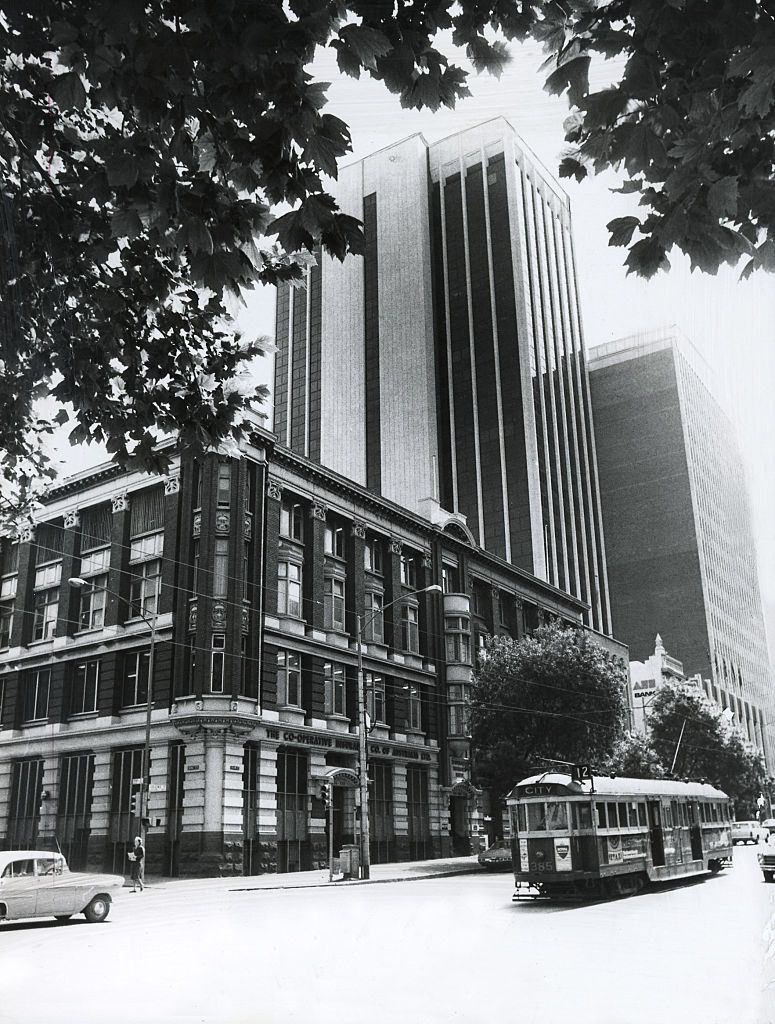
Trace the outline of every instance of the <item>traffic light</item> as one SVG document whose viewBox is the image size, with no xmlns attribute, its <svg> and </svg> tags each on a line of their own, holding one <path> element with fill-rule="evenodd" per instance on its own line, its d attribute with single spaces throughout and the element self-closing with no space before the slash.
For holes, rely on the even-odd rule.
<svg viewBox="0 0 775 1024">
<path fill-rule="evenodd" d="M 331 799 L 331 786 L 329 782 L 324 782 L 321 786 L 321 798 L 327 808 L 329 806 Z"/>
<path fill-rule="evenodd" d="M 137 813 L 137 807 L 138 793 L 132 793 L 131 797 L 130 808 L 130 812 L 132 817 L 136 817 Z"/>
</svg>

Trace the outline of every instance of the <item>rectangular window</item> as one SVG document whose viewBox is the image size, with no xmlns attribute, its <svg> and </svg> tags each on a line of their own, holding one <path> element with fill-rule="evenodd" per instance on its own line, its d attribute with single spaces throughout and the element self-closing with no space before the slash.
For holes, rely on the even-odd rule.
<svg viewBox="0 0 775 1024">
<path fill-rule="evenodd" d="M 122 706 L 129 707 L 147 704 L 148 696 L 149 662 L 150 656 L 148 651 L 129 652 L 124 657 L 124 670 Z"/>
<path fill-rule="evenodd" d="M 608 828 L 615 829 L 619 827 L 617 808 L 617 804 L 614 802 L 608 802 L 607 805 Z"/>
<path fill-rule="evenodd" d="M 46 720 L 48 716 L 51 678 L 51 669 L 43 669 L 30 672 L 26 679 L 23 716 L 25 722 Z"/>
<path fill-rule="evenodd" d="M 59 593 L 59 586 L 49 589 L 35 592 L 34 600 L 33 639 L 37 640 L 48 639 L 54 636 L 58 617 Z"/>
<path fill-rule="evenodd" d="M 370 572 L 381 575 L 383 572 L 383 565 L 382 542 L 376 538 L 371 538 L 366 541 L 364 552 L 364 568 Z"/>
<path fill-rule="evenodd" d="M 10 645 L 13 627 L 14 603 L 6 601 L 0 604 L 0 649 L 8 648 Z"/>
<path fill-rule="evenodd" d="M 639 802 L 637 806 L 638 806 L 638 819 L 639 827 L 647 827 L 647 818 L 646 807 L 645 802 Z"/>
<path fill-rule="evenodd" d="M 345 558 L 345 532 L 343 528 L 330 525 L 326 525 L 325 530 L 324 549 L 326 554 L 329 554 L 339 558 Z"/>
<path fill-rule="evenodd" d="M 329 713 L 346 716 L 346 681 L 344 665 L 326 662 L 324 666 L 324 672 L 326 695 L 326 703 Z"/>
<path fill-rule="evenodd" d="M 18 573 L 19 555 L 19 542 L 6 543 L 5 545 L 0 545 L 3 549 L 2 570 L 3 575 Z"/>
<path fill-rule="evenodd" d="M 286 651 L 277 651 L 277 662 L 278 676 L 277 680 L 278 694 L 278 703 L 295 707 L 301 707 L 301 697 L 302 691 L 300 658 L 297 653 Z"/>
<path fill-rule="evenodd" d="M 419 653 L 418 607 L 404 604 L 401 611 L 402 617 L 402 650 L 412 653 Z"/>
<path fill-rule="evenodd" d="M 82 554 L 80 565 L 80 576 L 85 578 L 107 572 L 110 565 L 110 548 L 106 547 Z"/>
<path fill-rule="evenodd" d="M 278 564 L 278 613 L 299 618 L 301 617 L 301 566 L 295 563 L 280 560 Z"/>
<path fill-rule="evenodd" d="M 372 723 L 381 723 L 385 722 L 385 682 L 383 676 L 368 672 L 365 675 L 365 681 L 367 701 L 367 709 Z"/>
<path fill-rule="evenodd" d="M 324 626 L 328 629 L 344 631 L 345 622 L 344 583 L 342 579 L 334 577 L 326 577 L 324 581 Z"/>
<path fill-rule="evenodd" d="M 154 533 L 130 541 L 130 564 L 144 561 L 155 558 L 161 558 L 163 554 L 164 542 L 164 533 Z"/>
<path fill-rule="evenodd" d="M 62 565 L 60 561 L 55 563 L 51 563 L 36 569 L 34 584 L 34 589 L 44 589 L 53 587 L 59 585 L 61 581 L 61 577 Z"/>
<path fill-rule="evenodd" d="M 606 806 L 603 802 L 596 802 L 597 826 L 599 829 L 603 829 L 607 827 Z"/>
<path fill-rule="evenodd" d="M 228 508 L 230 504 L 231 492 L 231 463 L 218 463 L 217 496 L 217 505 L 221 508 Z"/>
<path fill-rule="evenodd" d="M 416 563 L 414 557 L 410 555 L 401 555 L 400 562 L 400 578 L 403 585 L 416 590 L 416 582 L 417 578 Z"/>
<path fill-rule="evenodd" d="M 108 582 L 108 575 L 104 574 L 87 579 L 87 585 L 81 588 L 78 630 L 101 629 L 104 625 L 104 620 L 106 600 L 106 590 Z"/>
<path fill-rule="evenodd" d="M 298 503 L 287 502 L 283 502 L 281 506 L 280 531 L 284 536 L 297 541 L 303 541 L 303 512 L 302 505 Z"/>
<path fill-rule="evenodd" d="M 111 542 L 112 526 L 112 514 L 109 505 L 102 505 L 82 510 L 80 514 L 81 524 L 81 553 L 90 552 L 96 549 L 109 548 Z"/>
<path fill-rule="evenodd" d="M 225 598 L 227 595 L 228 579 L 228 560 L 229 554 L 228 547 L 229 541 L 224 538 L 217 538 L 215 542 L 213 561 L 213 597 L 218 598 Z"/>
<path fill-rule="evenodd" d="M 74 715 L 95 712 L 97 708 L 100 660 L 91 660 L 85 662 L 77 663 L 74 670 L 71 685 L 69 714 Z"/>
<path fill-rule="evenodd" d="M 212 693 L 224 693 L 225 642 L 225 634 L 221 633 L 216 633 L 212 635 L 211 648 L 211 684 L 210 688 Z"/>
<path fill-rule="evenodd" d="M 366 642 L 382 644 L 384 640 L 383 594 L 371 591 L 365 593 L 365 610 L 363 634 Z"/>
<path fill-rule="evenodd" d="M 408 695 L 409 727 L 413 730 L 418 731 L 422 731 L 422 711 L 421 688 L 418 684 L 410 684 L 408 688 Z"/>
<path fill-rule="evenodd" d="M 135 566 L 132 575 L 130 594 L 130 615 L 134 617 L 140 617 L 144 616 L 151 619 L 158 613 L 158 604 L 161 582 L 161 560 L 152 560 Z"/>
<path fill-rule="evenodd" d="M 573 827 L 575 830 L 588 829 L 592 829 L 592 819 L 591 808 L 589 804 L 581 803 L 571 803 L 573 819 Z"/>
<path fill-rule="evenodd" d="M 527 817 L 527 831 L 531 832 L 538 831 L 546 831 L 546 820 L 545 805 L 543 802 L 537 803 L 533 802 L 526 805 Z"/>
<path fill-rule="evenodd" d="M 442 588 L 444 593 L 460 593 L 459 570 L 457 565 L 445 561 L 442 566 Z"/>
<path fill-rule="evenodd" d="M 58 523 L 49 523 L 39 525 L 36 530 L 36 542 L 35 563 L 37 567 L 46 563 L 61 560 L 63 551 L 64 533 L 62 521 L 60 519 Z"/>
<path fill-rule="evenodd" d="M 5 576 L 0 581 L 0 599 L 7 599 L 15 597 L 17 589 L 17 575 L 11 575 Z"/>
<path fill-rule="evenodd" d="M 163 487 L 156 487 L 138 492 L 133 492 L 130 497 L 130 537 L 135 538 L 146 534 L 164 531 L 164 494 Z"/>
</svg>

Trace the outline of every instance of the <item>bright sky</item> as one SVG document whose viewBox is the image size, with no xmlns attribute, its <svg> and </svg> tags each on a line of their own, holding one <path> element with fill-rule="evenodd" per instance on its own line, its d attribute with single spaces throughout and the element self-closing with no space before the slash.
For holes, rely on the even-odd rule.
<svg viewBox="0 0 775 1024">
<path fill-rule="evenodd" d="M 775 431 L 775 278 L 762 274 L 741 283 L 736 272 L 726 269 L 714 277 L 688 271 L 688 261 L 674 254 L 670 272 L 648 282 L 626 275 L 622 265 L 627 250 L 608 248 L 605 225 L 611 218 L 631 213 L 631 198 L 611 194 L 618 180 L 610 175 L 580 184 L 562 180 L 571 200 L 582 309 L 588 348 L 642 330 L 676 323 L 704 355 L 718 378 L 718 395 L 737 427 L 749 474 L 762 589 L 770 627 L 771 648 L 775 647 L 775 465 L 773 456 Z M 514 61 L 499 81 L 486 75 L 471 78 L 471 97 L 461 102 L 455 111 L 419 112 L 401 110 L 398 100 L 370 78 L 357 81 L 340 76 L 333 55 L 318 59 L 311 69 L 319 80 L 331 82 L 328 110 L 350 124 L 355 159 L 420 130 L 430 142 L 497 115 L 506 116 L 551 172 L 555 174 L 563 144 L 562 123 L 568 112 L 565 102 L 543 92 L 539 66 L 544 58 L 536 45 L 514 48 Z M 274 290 L 265 289 L 252 295 L 239 321 L 256 334 L 273 335 Z M 94 454 L 69 452 L 65 458 L 71 471 L 94 461 Z M 271 382 L 271 357 L 260 370 L 261 380 Z M 600 71 L 600 84 L 607 73 Z"/>
</svg>

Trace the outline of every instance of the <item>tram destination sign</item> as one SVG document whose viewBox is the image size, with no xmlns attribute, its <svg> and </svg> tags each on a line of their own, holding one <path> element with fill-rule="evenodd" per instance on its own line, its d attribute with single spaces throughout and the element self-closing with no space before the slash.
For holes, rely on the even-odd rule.
<svg viewBox="0 0 775 1024">
<path fill-rule="evenodd" d="M 537 783 L 517 787 L 519 794 L 523 796 L 552 796 L 556 795 L 563 796 L 568 796 L 568 789 L 565 785 L 545 783 Z"/>
</svg>

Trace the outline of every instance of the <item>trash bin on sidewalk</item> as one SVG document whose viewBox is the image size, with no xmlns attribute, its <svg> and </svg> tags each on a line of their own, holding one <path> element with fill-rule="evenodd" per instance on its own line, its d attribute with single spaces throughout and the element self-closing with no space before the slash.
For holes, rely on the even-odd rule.
<svg viewBox="0 0 775 1024">
<path fill-rule="evenodd" d="M 339 857 L 341 873 L 345 879 L 359 878 L 359 847 L 354 844 L 347 844 L 340 849 Z"/>
</svg>

